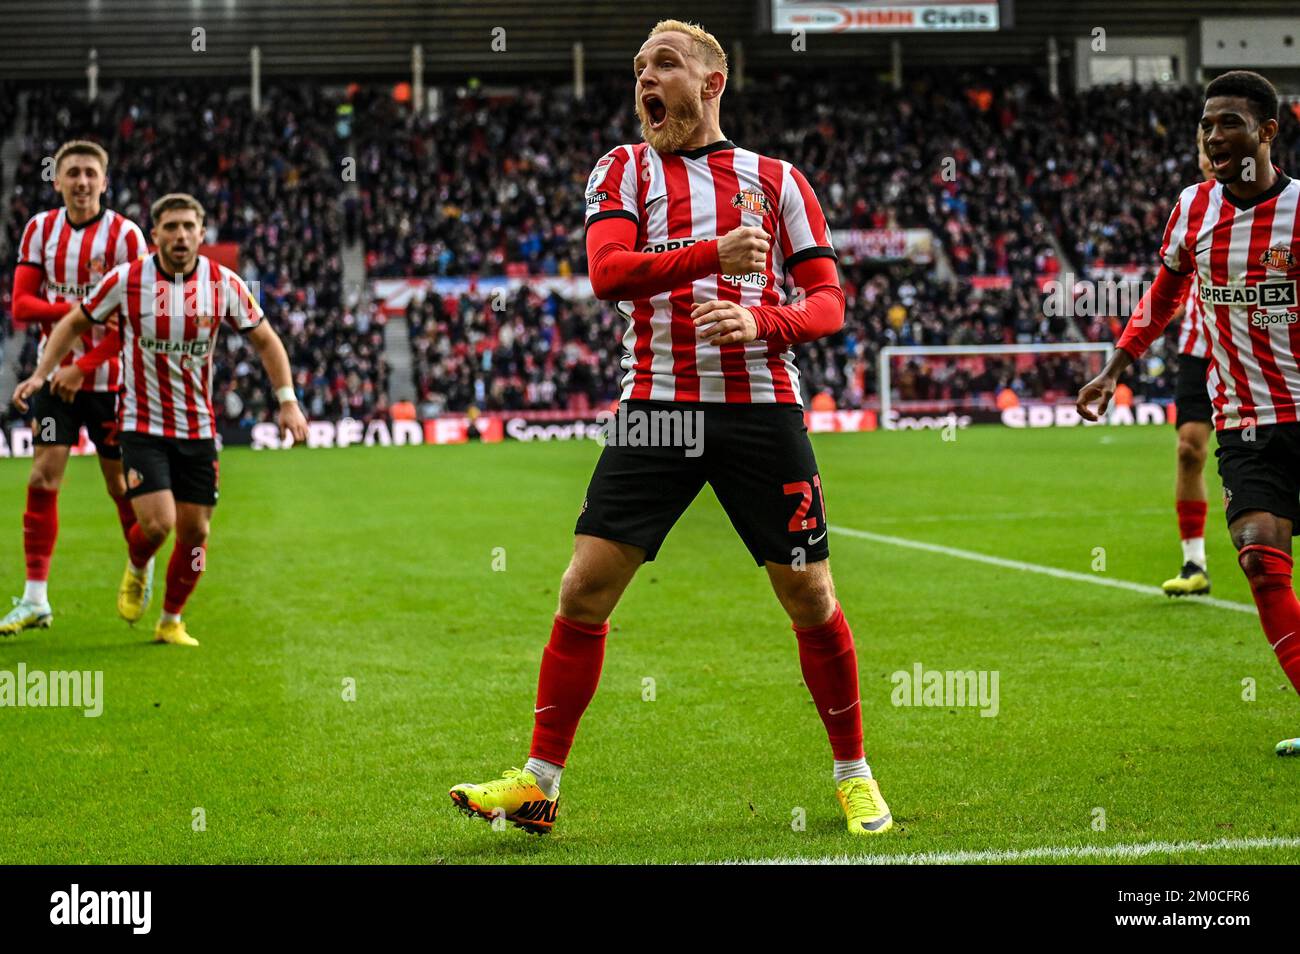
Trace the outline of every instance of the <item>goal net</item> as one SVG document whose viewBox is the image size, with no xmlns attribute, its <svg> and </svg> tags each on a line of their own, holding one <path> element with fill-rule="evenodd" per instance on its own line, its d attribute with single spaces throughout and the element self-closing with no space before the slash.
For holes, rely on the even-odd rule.
<svg viewBox="0 0 1300 954">
<path fill-rule="evenodd" d="M 1051 344 L 920 346 L 888 346 L 881 349 L 878 365 L 878 391 L 880 399 L 880 426 L 885 429 L 909 426 L 909 419 L 927 416 L 959 414 L 971 416 L 973 422 L 999 420 L 1004 408 L 1025 405 L 1073 404 L 1079 388 L 1099 372 L 1113 345 L 1103 342 L 1071 342 Z"/>
</svg>

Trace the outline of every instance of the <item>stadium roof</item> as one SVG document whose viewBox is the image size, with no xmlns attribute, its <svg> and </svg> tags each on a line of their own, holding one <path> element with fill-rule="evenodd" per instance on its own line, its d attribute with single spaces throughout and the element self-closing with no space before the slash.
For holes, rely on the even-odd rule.
<svg viewBox="0 0 1300 954">
<path fill-rule="evenodd" d="M 250 47 L 260 46 L 264 76 L 306 76 L 336 80 L 408 74 L 413 43 L 422 43 L 427 77 L 569 72 L 573 41 L 582 39 L 589 70 L 624 69 L 651 24 L 674 13 L 700 20 L 728 46 L 743 39 L 749 69 L 771 66 L 851 65 L 884 71 L 889 65 L 889 36 L 816 35 L 809 40 L 807 53 L 791 53 L 789 36 L 771 34 L 765 26 L 766 0 L 701 0 L 675 5 L 658 0 L 596 0 L 584 3 L 541 3 L 534 0 L 485 0 L 446 2 L 403 0 L 32 0 L 0 0 L 0 79 L 84 78 L 88 49 L 96 48 L 102 82 L 131 77 L 247 75 Z M 997 33 L 901 35 L 907 65 L 1043 64 L 1049 35 L 1064 41 L 1102 26 L 1109 35 L 1195 35 L 1198 18 L 1209 16 L 1294 16 L 1296 0 L 1260 0 L 1231 4 L 1217 0 L 1013 0 L 1014 27 Z M 492 50 L 495 28 L 504 28 L 505 51 Z M 202 28 L 204 50 L 195 50 L 194 29 Z M 1071 56 L 1071 43 L 1060 42 L 1062 58 Z"/>
</svg>

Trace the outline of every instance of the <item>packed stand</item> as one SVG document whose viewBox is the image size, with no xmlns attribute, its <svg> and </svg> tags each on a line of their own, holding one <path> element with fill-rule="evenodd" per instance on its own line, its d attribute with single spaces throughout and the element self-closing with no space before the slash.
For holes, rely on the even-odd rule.
<svg viewBox="0 0 1300 954">
<path fill-rule="evenodd" d="M 11 198 L 11 244 L 30 216 L 61 201 L 50 185 L 41 179 L 41 160 L 69 138 L 92 138 L 104 145 L 110 154 L 109 187 L 103 202 L 133 219 L 147 231 L 150 202 L 170 191 L 192 192 L 206 206 L 207 243 L 237 242 L 242 277 L 259 292 L 259 301 L 283 338 L 296 374 L 295 382 L 306 413 L 344 411 L 364 416 L 384 411 L 386 379 L 381 330 L 368 306 L 360 310 L 343 292 L 341 279 L 340 140 L 334 121 L 336 103 L 312 87 L 281 86 L 265 91 L 262 112 L 254 114 L 246 95 L 208 84 L 122 86 L 105 92 L 92 108 L 71 88 L 32 89 L 15 190 Z M 247 427 L 257 420 L 273 419 L 276 402 L 268 379 L 239 335 L 227 335 L 214 360 L 214 405 L 225 424 Z M 36 331 L 31 329 L 22 365 L 25 374 L 34 368 Z"/>
</svg>

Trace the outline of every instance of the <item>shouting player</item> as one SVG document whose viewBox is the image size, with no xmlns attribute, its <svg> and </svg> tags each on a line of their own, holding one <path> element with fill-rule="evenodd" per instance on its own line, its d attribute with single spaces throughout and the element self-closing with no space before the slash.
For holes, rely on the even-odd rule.
<svg viewBox="0 0 1300 954">
<path fill-rule="evenodd" d="M 34 375 L 17 386 L 13 399 L 20 409 L 81 335 L 119 310 L 124 380 L 118 423 L 128 493 L 138 520 L 128 533 L 129 559 L 119 595 L 119 607 L 132 622 L 142 617 L 147 603 L 146 573 L 151 559 L 174 527 L 176 539 L 167 569 L 163 611 L 154 635 L 157 642 L 197 646 L 180 615 L 202 572 L 211 515 L 218 498 L 218 459 L 211 393 L 212 358 L 221 321 L 247 334 L 278 394 L 280 426 L 300 442 L 306 438 L 306 423 L 296 400 L 287 353 L 247 286 L 234 272 L 198 253 L 204 220 L 203 207 L 190 195 L 175 193 L 162 196 L 151 207 L 152 235 L 158 253 L 112 269 L 53 330 Z"/>
<path fill-rule="evenodd" d="M 1203 472 L 1207 456 L 1213 416 L 1207 384 L 1209 369 L 1209 341 L 1196 277 L 1195 273 L 1184 305 L 1178 340 L 1179 353 L 1176 382 L 1176 421 L 1177 445 L 1176 510 L 1183 554 L 1183 564 L 1179 575 L 1164 582 L 1162 587 L 1169 596 L 1202 595 L 1210 592 L 1204 534 L 1207 510 L 1207 492 Z M 1203 180 L 1213 182 L 1214 174 L 1204 148 L 1204 131 L 1198 126 L 1197 136 L 1198 160 Z"/>
<path fill-rule="evenodd" d="M 1163 332 L 1196 275 L 1210 346 L 1209 387 L 1219 445 L 1217 454 L 1229 532 L 1254 598 L 1265 635 L 1293 686 L 1300 690 L 1300 603 L 1293 588 L 1291 542 L 1300 521 L 1300 302 L 1300 184 L 1271 164 L 1271 145 L 1278 132 L 1278 95 L 1266 78 L 1245 70 L 1221 74 L 1207 86 L 1201 128 L 1214 179 L 1185 188 L 1171 214 L 1160 251 L 1161 269 L 1142 305 L 1145 320 L 1129 322 L 1103 372 L 1080 391 L 1076 405 L 1086 420 L 1106 411 L 1121 373 Z M 1277 743 L 1278 754 L 1300 754 L 1300 738 Z"/>
<path fill-rule="evenodd" d="M 33 461 L 28 483 L 23 535 L 27 578 L 23 595 L 0 621 L 0 635 L 11 635 L 29 628 L 48 628 L 54 620 L 47 589 L 50 565 L 58 530 L 57 498 L 72 447 L 78 444 L 83 425 L 94 443 L 108 493 L 114 500 L 124 536 L 136 522 L 128 499 L 116 437 L 116 403 L 121 377 L 116 338 L 106 327 L 95 327 L 74 341 L 54 379 L 44 379 L 32 399 Z M 54 156 L 55 187 L 64 200 L 64 207 L 36 214 L 25 226 L 18 249 L 18 263 L 13 280 L 12 310 L 15 321 L 41 325 L 41 354 L 49 347 L 49 332 L 109 269 L 137 259 L 147 251 L 139 226 L 100 203 L 107 186 L 107 152 L 94 142 L 76 140 L 63 143 Z M 146 567 L 146 586 L 152 582 L 152 564 Z"/>
<path fill-rule="evenodd" d="M 611 614 L 641 563 L 654 559 L 669 530 L 708 482 L 793 623 L 802 671 L 830 740 L 837 794 L 851 833 L 879 834 L 892 827 L 892 818 L 865 758 L 854 639 L 832 588 L 821 481 L 803 419 L 798 375 L 789 346 L 831 334 L 842 326 L 844 306 L 827 224 L 809 183 L 788 163 L 737 147 L 720 129 L 720 103 L 728 75 L 725 53 L 714 37 L 696 25 L 668 19 L 657 24 L 634 59 L 636 108 L 645 142 L 616 147 L 597 162 L 586 186 L 586 241 L 593 289 L 600 299 L 616 301 L 629 320 L 619 418 L 597 464 L 576 525 L 574 553 L 562 582 L 558 610 L 541 663 L 531 748 L 526 765 L 488 783 L 456 785 L 449 794 L 460 809 L 486 818 L 501 817 L 528 831 L 548 832 L 556 818 L 560 779 L 581 717 L 597 689 Z M 677 440 L 646 439 L 646 431 L 665 421 L 678 421 Z M 786 278 L 803 291 L 798 302 L 786 305 Z M 688 442 L 688 421 L 703 424 Z"/>
</svg>

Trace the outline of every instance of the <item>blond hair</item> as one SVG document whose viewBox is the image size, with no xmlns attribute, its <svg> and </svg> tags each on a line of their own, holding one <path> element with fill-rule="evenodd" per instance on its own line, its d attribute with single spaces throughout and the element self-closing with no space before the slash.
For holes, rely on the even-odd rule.
<svg viewBox="0 0 1300 954">
<path fill-rule="evenodd" d="M 653 27 L 648 36 L 652 37 L 667 32 L 677 32 L 685 34 L 692 39 L 695 54 L 709 69 L 722 72 L 725 79 L 728 75 L 728 65 L 726 53 L 716 37 L 698 24 L 674 19 L 665 19 L 660 21 Z"/>
<path fill-rule="evenodd" d="M 71 140 L 63 143 L 54 154 L 55 170 L 58 170 L 63 159 L 68 156 L 83 155 L 94 157 L 100 163 L 102 171 L 106 173 L 109 159 L 107 151 L 99 144 L 89 140 Z"/>
<path fill-rule="evenodd" d="M 200 224 L 204 221 L 205 215 L 204 209 L 200 202 L 190 194 L 182 193 L 170 193 L 161 197 L 152 204 L 150 210 L 151 220 L 155 226 L 162 215 L 168 211 L 183 209 L 188 209 L 196 212 Z"/>
</svg>

